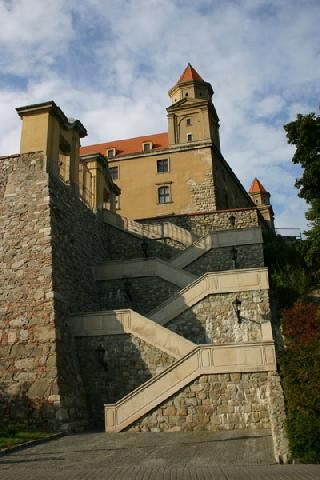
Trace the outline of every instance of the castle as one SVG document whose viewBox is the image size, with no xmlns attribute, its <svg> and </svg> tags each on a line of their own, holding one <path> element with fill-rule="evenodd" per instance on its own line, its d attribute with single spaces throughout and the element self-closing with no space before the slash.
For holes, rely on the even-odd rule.
<svg viewBox="0 0 320 480">
<path fill-rule="evenodd" d="M 268 275 L 263 256 L 263 232 L 273 228 L 269 195 L 256 178 L 248 195 L 220 153 L 218 119 L 212 100 L 212 89 L 189 64 L 178 82 L 169 92 L 173 104 L 168 109 L 169 133 L 80 148 L 80 140 L 88 133 L 80 121 L 68 118 L 53 101 L 16 109 L 22 120 L 21 154 L 0 158 L 0 214 L 3 234 L 1 240 L 0 343 L 0 417 L 2 423 L 13 422 L 50 430 L 77 431 L 92 426 L 103 426 L 107 432 L 132 431 L 256 430 L 269 429 L 272 433 L 276 461 L 287 459 L 288 447 L 284 430 L 284 401 L 276 364 L 276 355 L 271 320 Z"/>
</svg>

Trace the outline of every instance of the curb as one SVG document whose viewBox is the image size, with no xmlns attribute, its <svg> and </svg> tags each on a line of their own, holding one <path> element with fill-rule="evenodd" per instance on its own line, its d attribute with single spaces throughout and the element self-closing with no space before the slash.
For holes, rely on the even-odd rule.
<svg viewBox="0 0 320 480">
<path fill-rule="evenodd" d="M 37 445 L 46 443 L 57 439 L 63 436 L 65 436 L 65 432 L 58 432 L 60 433 L 53 434 L 45 438 L 37 439 L 28 441 L 14 446 L 1 449 L 0 450 L 0 457 L 25 449 L 30 448 Z"/>
</svg>

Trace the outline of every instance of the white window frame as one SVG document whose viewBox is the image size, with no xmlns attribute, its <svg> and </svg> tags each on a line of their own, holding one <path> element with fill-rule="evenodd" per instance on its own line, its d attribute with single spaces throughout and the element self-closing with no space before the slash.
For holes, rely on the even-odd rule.
<svg viewBox="0 0 320 480">
<path fill-rule="evenodd" d="M 157 201 L 159 205 L 166 205 L 170 203 L 172 203 L 172 193 L 171 184 L 169 183 L 163 183 L 165 184 L 157 185 Z M 167 188 L 169 197 L 168 195 L 169 200 L 165 202 L 160 202 L 160 190 L 163 188 Z"/>
<path fill-rule="evenodd" d="M 143 141 L 142 146 L 143 153 L 149 153 L 151 152 L 153 147 L 153 143 L 151 142 L 144 142 Z M 145 146 L 149 145 L 147 146 L 149 146 L 149 150 L 147 151 L 145 151 Z"/>
<path fill-rule="evenodd" d="M 107 159 L 111 159 L 115 157 L 116 155 L 116 149 L 114 148 L 111 148 L 107 149 Z M 112 152 L 112 156 L 109 156 L 109 152 Z"/>
</svg>

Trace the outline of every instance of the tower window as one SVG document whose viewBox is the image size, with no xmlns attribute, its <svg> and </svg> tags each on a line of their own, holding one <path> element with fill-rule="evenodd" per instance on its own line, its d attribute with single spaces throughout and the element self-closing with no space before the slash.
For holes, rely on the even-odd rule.
<svg viewBox="0 0 320 480">
<path fill-rule="evenodd" d="M 110 177 L 111 175 L 112 180 L 117 180 L 119 177 L 119 167 L 117 166 L 113 167 L 109 167 Z"/>
<path fill-rule="evenodd" d="M 188 97 L 188 92 L 187 93 L 186 91 L 185 96 Z"/>
<path fill-rule="evenodd" d="M 187 126 L 191 126 L 192 124 L 192 122 L 190 118 L 189 117 L 186 121 Z"/>
<path fill-rule="evenodd" d="M 187 135 L 187 140 L 188 142 L 192 142 L 192 135 L 193 134 L 189 133 Z"/>
<path fill-rule="evenodd" d="M 157 173 L 165 173 L 169 172 L 169 160 L 167 159 L 163 159 L 161 160 L 157 160 Z"/>
<path fill-rule="evenodd" d="M 143 151 L 144 153 L 148 153 L 151 152 L 152 148 L 152 142 L 145 142 L 147 143 L 143 143 Z"/>
<path fill-rule="evenodd" d="M 167 184 L 166 186 L 162 186 L 158 188 L 158 198 L 159 204 L 163 204 L 170 203 L 171 199 L 170 190 L 170 188 Z"/>
</svg>

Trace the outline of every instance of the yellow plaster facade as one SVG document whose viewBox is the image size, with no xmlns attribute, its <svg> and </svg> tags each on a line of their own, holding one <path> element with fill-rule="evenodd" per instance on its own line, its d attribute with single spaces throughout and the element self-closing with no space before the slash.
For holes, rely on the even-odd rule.
<svg viewBox="0 0 320 480">
<path fill-rule="evenodd" d="M 252 208 L 254 203 L 220 153 L 219 119 L 212 101 L 213 91 L 211 84 L 203 80 L 189 63 L 180 79 L 168 92 L 172 104 L 167 108 L 168 124 L 168 133 L 154 135 L 84 147 L 80 150 L 84 155 L 91 152 L 99 152 L 107 157 L 115 183 L 121 188 L 121 197 L 117 201 L 117 210 L 120 215 L 137 220 L 172 214 L 186 214 L 200 212 L 209 212 L 221 209 L 244 208 Z"/>
</svg>

